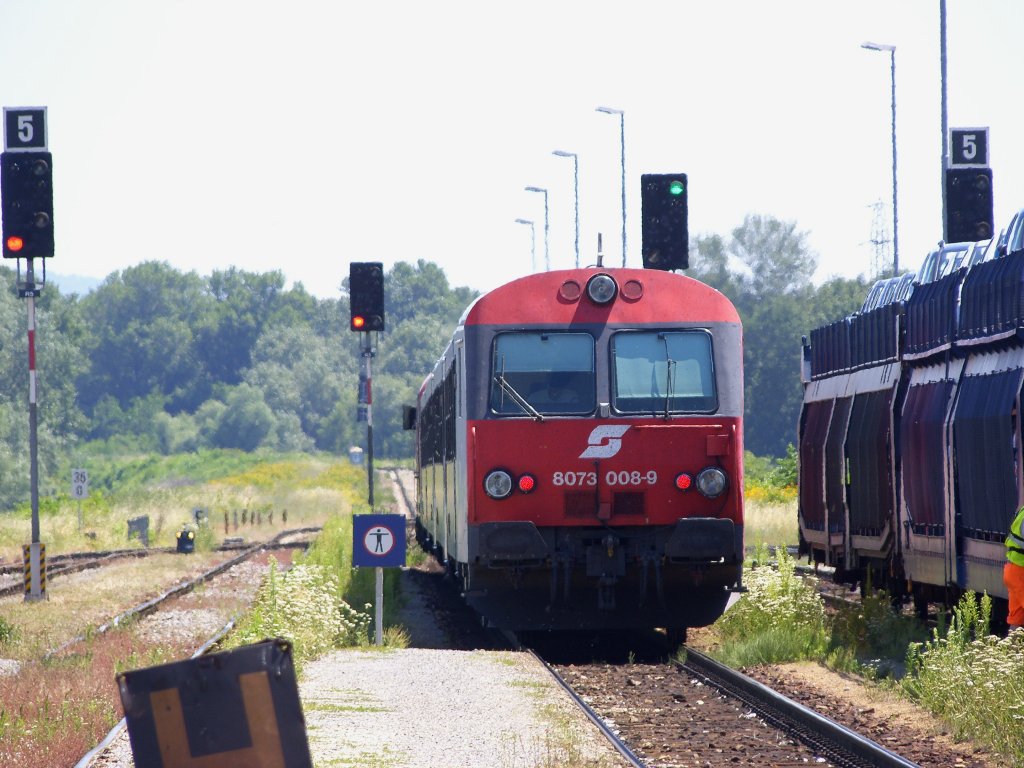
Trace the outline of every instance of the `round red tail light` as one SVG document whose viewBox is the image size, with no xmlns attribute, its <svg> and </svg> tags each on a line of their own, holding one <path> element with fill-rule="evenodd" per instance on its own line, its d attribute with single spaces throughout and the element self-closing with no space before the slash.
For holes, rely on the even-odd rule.
<svg viewBox="0 0 1024 768">
<path fill-rule="evenodd" d="M 524 474 L 519 478 L 517 483 L 519 491 L 525 494 L 533 491 L 536 486 L 536 480 L 532 475 Z"/>
<path fill-rule="evenodd" d="M 690 489 L 693 483 L 692 477 L 687 473 L 684 472 L 677 475 L 675 479 L 675 485 L 679 490 L 684 491 Z"/>
</svg>

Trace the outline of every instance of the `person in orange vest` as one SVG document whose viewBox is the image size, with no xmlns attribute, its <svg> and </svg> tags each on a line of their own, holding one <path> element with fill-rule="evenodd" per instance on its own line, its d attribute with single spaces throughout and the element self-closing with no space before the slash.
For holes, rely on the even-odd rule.
<svg viewBox="0 0 1024 768">
<path fill-rule="evenodd" d="M 1024 507 L 1021 507 L 1011 525 L 1005 544 L 1007 551 L 1007 561 L 1004 566 L 1003 579 L 1008 591 L 1008 613 L 1007 622 L 1010 630 L 1021 628 L 1024 624 L 1024 533 L 1021 528 L 1024 523 Z"/>
</svg>

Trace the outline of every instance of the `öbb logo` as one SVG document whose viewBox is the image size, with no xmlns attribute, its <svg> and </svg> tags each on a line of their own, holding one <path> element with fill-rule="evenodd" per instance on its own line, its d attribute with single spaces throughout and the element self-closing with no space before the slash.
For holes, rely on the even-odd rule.
<svg viewBox="0 0 1024 768">
<path fill-rule="evenodd" d="M 631 425 L 602 425 L 595 428 L 590 434 L 588 440 L 588 447 L 578 458 L 585 459 L 589 458 L 602 459 L 611 458 L 617 454 L 621 448 L 621 438 Z"/>
</svg>

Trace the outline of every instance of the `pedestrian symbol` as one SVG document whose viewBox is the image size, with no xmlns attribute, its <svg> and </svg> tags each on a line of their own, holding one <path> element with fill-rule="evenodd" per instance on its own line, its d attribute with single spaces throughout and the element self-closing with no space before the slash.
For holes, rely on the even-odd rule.
<svg viewBox="0 0 1024 768">
<path fill-rule="evenodd" d="M 368 531 L 365 538 L 364 543 L 368 552 L 375 555 L 385 555 L 391 550 L 394 545 L 394 536 L 389 529 L 383 526 L 375 526 Z"/>
<path fill-rule="evenodd" d="M 405 565 L 406 531 L 405 533 L 406 519 L 401 515 L 381 514 L 353 515 L 353 547 L 352 564 L 356 566 L 383 567 L 399 567 Z"/>
</svg>

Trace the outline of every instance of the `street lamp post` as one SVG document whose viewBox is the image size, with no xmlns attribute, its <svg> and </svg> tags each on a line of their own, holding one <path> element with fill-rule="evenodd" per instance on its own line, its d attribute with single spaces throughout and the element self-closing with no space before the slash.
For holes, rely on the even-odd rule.
<svg viewBox="0 0 1024 768">
<path fill-rule="evenodd" d="M 574 165 L 574 200 L 575 222 L 575 265 L 577 269 L 580 266 L 579 255 L 579 203 L 578 180 L 578 154 L 559 150 L 554 150 L 553 155 L 561 157 L 572 157 Z"/>
<path fill-rule="evenodd" d="M 534 222 L 531 220 L 526 220 L 518 217 L 515 221 L 520 224 L 529 225 L 531 230 L 531 274 L 536 272 L 535 257 L 535 231 Z"/>
<path fill-rule="evenodd" d="M 892 153 L 893 225 L 893 264 L 894 276 L 899 273 L 898 241 L 897 171 L 896 117 L 895 60 L 895 46 L 868 42 L 864 42 L 861 47 L 870 50 L 888 52 L 890 56 L 891 66 L 891 131 Z"/>
<path fill-rule="evenodd" d="M 947 66 L 946 25 L 946 0 L 940 0 L 939 5 L 940 35 L 940 88 L 941 92 L 940 107 L 941 151 L 940 186 L 942 193 L 942 223 L 943 241 L 945 241 L 948 234 L 947 203 L 945 178 L 947 169 L 949 165 L 949 140 L 947 114 Z"/>
<path fill-rule="evenodd" d="M 620 119 L 620 147 L 621 169 L 621 196 L 622 218 L 622 267 L 626 266 L 627 241 L 626 216 L 626 183 L 625 160 L 624 121 L 624 110 L 605 107 L 598 107 L 595 111 L 613 115 L 618 115 Z"/>
<path fill-rule="evenodd" d="M 525 191 L 544 193 L 544 230 L 545 252 L 545 265 L 546 271 L 550 271 L 550 262 L 548 240 L 549 225 L 548 204 L 548 189 L 531 186 L 526 186 Z"/>
</svg>

